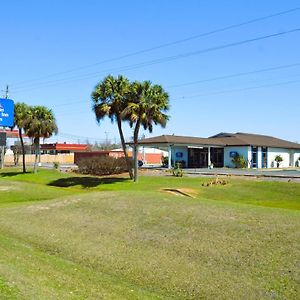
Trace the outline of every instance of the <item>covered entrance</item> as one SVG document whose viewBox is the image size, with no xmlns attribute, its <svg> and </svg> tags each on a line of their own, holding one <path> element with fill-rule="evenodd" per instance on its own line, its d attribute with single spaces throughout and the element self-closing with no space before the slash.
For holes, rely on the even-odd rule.
<svg viewBox="0 0 300 300">
<path fill-rule="evenodd" d="M 206 147 L 189 147 L 188 150 L 188 168 L 208 168 L 209 164 L 209 160 L 214 167 L 216 167 L 220 168 L 224 166 L 224 148 Z"/>
<path fill-rule="evenodd" d="M 188 148 L 188 167 L 191 168 L 207 168 L 208 166 L 208 148 Z"/>
</svg>

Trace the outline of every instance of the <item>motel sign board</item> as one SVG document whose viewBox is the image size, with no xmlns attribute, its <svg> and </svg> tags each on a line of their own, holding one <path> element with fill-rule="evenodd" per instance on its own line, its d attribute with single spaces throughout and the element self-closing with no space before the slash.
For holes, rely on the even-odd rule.
<svg viewBox="0 0 300 300">
<path fill-rule="evenodd" d="M 14 104 L 13 100 L 9 99 L 4 99 L 0 98 L 0 127 L 13 127 L 14 121 Z"/>
</svg>

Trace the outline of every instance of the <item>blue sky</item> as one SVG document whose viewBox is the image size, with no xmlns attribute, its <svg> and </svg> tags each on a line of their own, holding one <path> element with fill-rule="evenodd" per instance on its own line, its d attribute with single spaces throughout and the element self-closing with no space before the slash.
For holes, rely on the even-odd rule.
<svg viewBox="0 0 300 300">
<path fill-rule="evenodd" d="M 150 80 L 163 86 L 170 94 L 170 120 L 165 129 L 156 126 L 152 135 L 169 134 L 198 136 L 205 137 L 220 132 L 248 132 L 272 135 L 300 143 L 299 123 L 300 109 L 300 31 L 185 57 L 189 53 L 300 28 L 300 10 L 221 32 L 200 37 L 158 49 L 116 60 L 112 59 L 143 50 L 195 36 L 218 29 L 299 7 L 299 1 L 247 1 L 153 0 L 149 1 L 133 0 L 122 1 L 70 0 L 60 1 L 56 0 L 32 1 L 12 0 L 2 2 L 0 62 L 0 91 L 8 84 L 10 88 L 10 98 L 17 102 L 25 102 L 32 105 L 40 104 L 52 108 L 57 119 L 60 133 L 51 140 L 74 142 L 88 138 L 92 142 L 118 138 L 117 128 L 107 120 L 98 125 L 91 110 L 90 95 L 95 85 L 109 73 L 115 75 L 122 74 L 133 80 Z M 182 54 L 182 58 L 134 68 L 136 64 Z M 261 70 L 271 68 L 275 70 L 219 79 L 215 78 Z M 125 124 L 125 136 L 130 137 L 133 131 Z"/>
</svg>

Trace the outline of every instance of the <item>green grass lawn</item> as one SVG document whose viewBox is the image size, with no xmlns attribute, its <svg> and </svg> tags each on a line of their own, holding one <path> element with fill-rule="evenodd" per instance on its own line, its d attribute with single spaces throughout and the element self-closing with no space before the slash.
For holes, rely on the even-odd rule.
<svg viewBox="0 0 300 300">
<path fill-rule="evenodd" d="M 123 177 L 100 178 L 59 173 L 53 170 L 42 170 L 37 174 L 21 174 L 13 169 L 0 171 L 0 299 L 196 299 L 298 299 L 300 274 L 300 184 L 293 183 L 229 179 L 226 186 L 203 187 L 202 183 L 211 179 L 204 178 L 185 178 L 142 176 L 136 185 Z M 177 196 L 167 193 L 162 189 L 183 189 L 194 197 Z"/>
</svg>

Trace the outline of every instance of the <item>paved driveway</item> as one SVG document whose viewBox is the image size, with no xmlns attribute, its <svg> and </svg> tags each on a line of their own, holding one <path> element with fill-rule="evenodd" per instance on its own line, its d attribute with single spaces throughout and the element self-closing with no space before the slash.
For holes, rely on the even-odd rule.
<svg viewBox="0 0 300 300">
<path fill-rule="evenodd" d="M 204 168 L 206 169 L 184 169 L 185 173 L 190 174 L 214 175 L 225 175 L 248 176 L 258 176 L 268 177 L 291 178 L 300 178 L 300 169 L 245 169 L 234 169 L 220 168 L 208 169 Z"/>
</svg>

